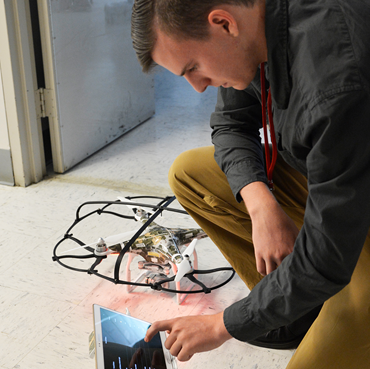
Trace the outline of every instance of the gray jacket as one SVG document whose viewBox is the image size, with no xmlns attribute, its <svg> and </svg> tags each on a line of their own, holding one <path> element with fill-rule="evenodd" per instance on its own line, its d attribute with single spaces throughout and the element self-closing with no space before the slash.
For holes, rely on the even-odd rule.
<svg viewBox="0 0 370 369">
<path fill-rule="evenodd" d="M 251 340 L 270 330 L 290 323 L 336 294 L 349 283 L 370 226 L 370 0 L 266 0 L 266 34 L 268 50 L 268 80 L 272 89 L 274 121 L 279 152 L 288 163 L 307 177 L 309 193 L 303 226 L 296 241 L 293 253 L 286 257 L 279 268 L 264 278 L 247 297 L 225 309 L 224 321 L 229 333 L 239 340 Z M 226 175 L 236 199 L 241 202 L 239 191 L 246 185 L 255 181 L 266 181 L 259 131 L 261 127 L 260 83 L 259 74 L 245 91 L 219 88 L 217 107 L 211 118 L 212 136 L 216 160 Z"/>
</svg>

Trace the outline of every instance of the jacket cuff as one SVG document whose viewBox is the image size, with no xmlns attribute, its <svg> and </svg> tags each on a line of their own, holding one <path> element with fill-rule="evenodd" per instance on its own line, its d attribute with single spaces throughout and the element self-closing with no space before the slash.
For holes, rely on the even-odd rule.
<svg viewBox="0 0 370 369">
<path fill-rule="evenodd" d="M 241 189 L 247 185 L 254 182 L 261 182 L 268 183 L 266 175 L 264 168 L 257 167 L 253 164 L 251 160 L 247 160 L 233 165 L 227 172 L 226 175 L 230 186 L 236 200 L 240 203 L 242 200 L 240 193 Z"/>
<path fill-rule="evenodd" d="M 265 328 L 261 327 L 254 323 L 253 318 L 251 311 L 248 307 L 249 305 L 248 298 L 246 298 L 237 302 L 225 309 L 223 318 L 225 326 L 230 335 L 236 339 L 241 341 L 246 342 L 253 340 L 269 331 Z"/>
</svg>

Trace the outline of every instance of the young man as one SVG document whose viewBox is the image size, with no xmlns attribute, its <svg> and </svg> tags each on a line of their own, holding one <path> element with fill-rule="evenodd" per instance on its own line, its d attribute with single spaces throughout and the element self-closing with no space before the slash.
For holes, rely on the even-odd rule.
<svg viewBox="0 0 370 369">
<path fill-rule="evenodd" d="M 217 315 L 186 317 L 154 323 L 147 333 L 148 340 L 159 330 L 169 330 L 166 345 L 179 360 L 189 360 L 195 353 L 216 348 L 232 337 L 266 347 L 286 348 L 297 343 L 305 336 L 287 368 L 341 369 L 370 367 L 370 148 L 368 143 L 370 132 L 370 0 L 136 0 L 133 11 L 132 28 L 133 44 L 144 71 L 148 71 L 155 63 L 186 79 L 197 91 L 202 92 L 209 86 L 219 87 L 216 109 L 211 118 L 213 147 L 192 150 L 181 155 L 172 166 L 169 177 L 171 186 L 179 201 L 213 240 L 252 291 L 248 296 Z M 262 119 L 261 104 L 265 106 L 268 87 L 271 91 L 272 100 L 271 109 L 279 154 L 273 176 L 274 191 L 270 191 L 272 167 L 269 162 L 269 151 L 264 154 L 259 135 Z M 265 158 L 267 163 L 268 179 L 265 173 Z"/>
</svg>

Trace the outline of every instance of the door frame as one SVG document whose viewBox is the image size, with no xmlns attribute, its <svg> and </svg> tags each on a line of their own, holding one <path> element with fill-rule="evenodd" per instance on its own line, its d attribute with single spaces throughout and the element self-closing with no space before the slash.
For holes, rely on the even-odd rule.
<svg viewBox="0 0 370 369">
<path fill-rule="evenodd" d="M 46 173 L 46 169 L 42 136 L 41 123 L 38 118 L 36 98 L 37 91 L 35 67 L 29 7 L 27 0 L 20 0 L 14 1 L 6 0 L 0 2 L 0 61 L 4 92 L 4 97 L 14 178 L 14 184 L 20 186 L 27 186 L 32 183 L 41 181 Z"/>
<path fill-rule="evenodd" d="M 53 163 L 53 170 L 58 173 L 62 173 L 65 172 L 62 153 L 60 125 L 59 122 L 58 103 L 56 89 L 56 85 L 55 66 L 53 54 L 53 47 L 51 35 L 51 25 L 50 21 L 51 15 L 49 1 L 47 0 L 37 0 L 39 15 L 40 30 L 42 50 L 42 55 L 44 66 L 45 88 L 45 95 L 44 93 L 46 111 L 45 113 L 49 120 L 50 138 Z"/>
</svg>

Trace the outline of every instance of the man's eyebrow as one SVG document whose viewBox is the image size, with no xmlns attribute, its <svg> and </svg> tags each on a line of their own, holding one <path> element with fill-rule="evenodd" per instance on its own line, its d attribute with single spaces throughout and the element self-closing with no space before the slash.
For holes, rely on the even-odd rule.
<svg viewBox="0 0 370 369">
<path fill-rule="evenodd" d="M 184 76 L 186 72 L 189 68 L 193 61 L 192 60 L 186 64 L 181 73 L 179 76 L 182 77 Z"/>
</svg>

